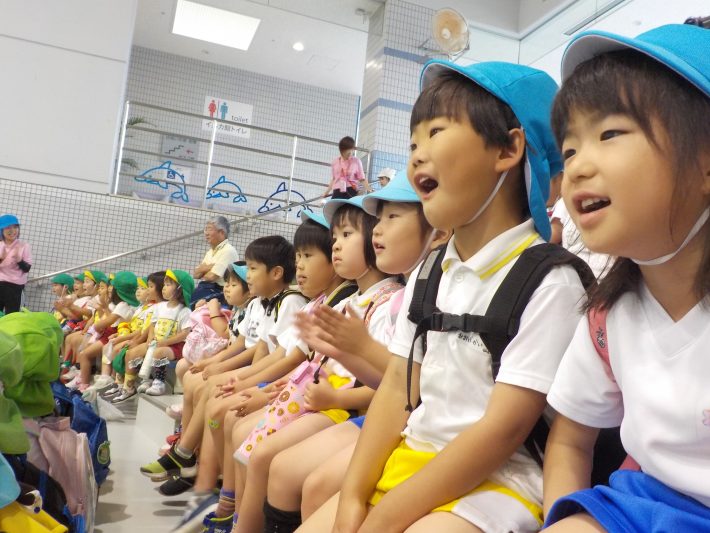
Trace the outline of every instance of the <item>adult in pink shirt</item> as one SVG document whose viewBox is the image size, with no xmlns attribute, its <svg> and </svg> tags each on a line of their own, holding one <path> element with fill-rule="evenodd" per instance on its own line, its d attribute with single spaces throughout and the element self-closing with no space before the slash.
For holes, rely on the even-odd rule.
<svg viewBox="0 0 710 533">
<path fill-rule="evenodd" d="M 340 156 L 333 161 L 331 166 L 332 176 L 331 181 L 323 197 L 327 196 L 332 192 L 332 198 L 350 198 L 357 195 L 360 184 L 362 184 L 368 193 L 372 191 L 365 177 L 361 161 L 354 154 L 355 142 L 352 137 L 346 136 L 339 141 Z"/>
<path fill-rule="evenodd" d="M 27 282 L 28 274 L 32 264 L 31 250 L 29 244 L 19 240 L 20 228 L 19 221 L 15 215 L 6 214 L 0 217 L 0 311 L 7 313 L 15 312 L 20 310 L 22 291 Z"/>
</svg>

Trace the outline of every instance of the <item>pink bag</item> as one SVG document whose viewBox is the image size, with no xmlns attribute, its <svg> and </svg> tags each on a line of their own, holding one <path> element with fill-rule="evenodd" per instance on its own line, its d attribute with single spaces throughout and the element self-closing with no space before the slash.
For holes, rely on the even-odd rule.
<svg viewBox="0 0 710 533">
<path fill-rule="evenodd" d="M 242 443 L 234 454 L 235 459 L 246 465 L 253 450 L 262 440 L 301 416 L 313 413 L 304 407 L 304 399 L 306 390 L 309 384 L 315 382 L 315 376 L 328 377 L 323 367 L 328 358 L 316 353 L 312 358 L 300 364 L 292 374 L 287 384 L 277 398 L 269 404 L 265 415 Z M 401 288 L 400 284 L 394 282 L 384 286 L 373 296 L 364 316 L 365 325 L 369 325 L 370 320 L 376 309 L 388 301 Z M 339 388 L 350 388 L 355 385 L 353 380 Z M 312 312 L 318 305 L 314 305 L 309 312 Z"/>
<path fill-rule="evenodd" d="M 193 364 L 203 359 L 213 356 L 227 346 L 228 340 L 219 336 L 211 327 L 211 321 L 209 309 L 205 306 L 202 307 L 192 312 L 189 317 L 191 330 L 186 339 L 182 351 L 182 355 L 189 363 Z M 231 318 L 231 311 L 226 310 L 222 310 L 223 315 L 228 322 Z"/>
</svg>

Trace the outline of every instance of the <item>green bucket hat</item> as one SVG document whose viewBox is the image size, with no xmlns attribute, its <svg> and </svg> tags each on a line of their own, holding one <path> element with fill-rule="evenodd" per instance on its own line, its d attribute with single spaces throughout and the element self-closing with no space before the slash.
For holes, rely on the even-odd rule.
<svg viewBox="0 0 710 533">
<path fill-rule="evenodd" d="M 54 411 L 54 402 L 50 384 L 59 377 L 59 352 L 63 339 L 63 332 L 55 317 L 50 313 L 24 311 L 10 314 L 0 318 L 0 331 L 13 336 L 20 347 L 23 361 L 22 379 L 16 384 L 11 386 L 5 385 L 5 397 L 15 401 L 23 416 L 29 417 L 46 416 Z"/>
<path fill-rule="evenodd" d="M 97 286 L 100 282 L 109 283 L 109 278 L 104 272 L 96 270 L 84 271 L 84 276 L 90 278 Z"/>
<path fill-rule="evenodd" d="M 22 378 L 23 364 L 22 352 L 16 339 L 10 334 L 0 331 L 0 452 L 8 454 L 22 454 L 29 451 L 30 444 L 22 422 L 22 415 L 16 403 L 5 395 L 4 390 L 16 386 Z"/>
<path fill-rule="evenodd" d="M 73 289 L 74 279 L 69 274 L 63 273 L 64 274 L 59 274 L 53 277 L 51 280 L 52 283 L 66 286 L 70 293 Z"/>
<path fill-rule="evenodd" d="M 188 272 L 181 270 L 173 270 L 167 269 L 165 275 L 177 283 L 182 290 L 186 306 L 190 304 L 191 297 L 195 287 L 193 278 Z"/>
<path fill-rule="evenodd" d="M 126 271 L 122 271 L 115 274 L 111 283 L 121 299 L 128 304 L 134 307 L 138 307 L 140 304 L 136 297 L 137 282 L 137 278 L 134 273 Z"/>
<path fill-rule="evenodd" d="M 74 279 L 79 281 L 82 282 L 83 282 L 85 278 L 85 274 L 84 273 L 80 273 L 75 276 L 74 275 Z"/>
</svg>

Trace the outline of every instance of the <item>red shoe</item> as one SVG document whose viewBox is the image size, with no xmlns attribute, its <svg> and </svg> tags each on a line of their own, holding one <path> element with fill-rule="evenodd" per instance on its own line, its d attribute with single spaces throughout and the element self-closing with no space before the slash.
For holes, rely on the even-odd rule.
<svg viewBox="0 0 710 533">
<path fill-rule="evenodd" d="M 181 433 L 176 433 L 169 435 L 166 439 L 166 443 L 171 446 L 176 442 L 178 441 L 181 435 Z"/>
</svg>

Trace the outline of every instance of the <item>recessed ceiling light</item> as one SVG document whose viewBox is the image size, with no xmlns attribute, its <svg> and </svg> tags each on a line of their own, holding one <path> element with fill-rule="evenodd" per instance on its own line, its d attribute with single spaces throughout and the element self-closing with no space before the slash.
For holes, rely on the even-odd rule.
<svg viewBox="0 0 710 533">
<path fill-rule="evenodd" d="M 300 52 L 304 50 L 304 44 L 301 42 L 295 42 L 293 45 L 293 49 L 296 51 Z"/>
<path fill-rule="evenodd" d="M 186 0 L 178 0 L 173 24 L 172 33 L 242 50 L 248 50 L 257 29 L 261 20 L 229 11 L 211 7 Z"/>
</svg>

